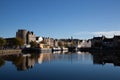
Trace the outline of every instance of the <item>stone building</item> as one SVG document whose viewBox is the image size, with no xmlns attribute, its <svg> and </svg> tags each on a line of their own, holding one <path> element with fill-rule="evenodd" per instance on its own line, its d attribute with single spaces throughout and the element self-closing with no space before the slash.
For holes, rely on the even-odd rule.
<svg viewBox="0 0 120 80">
<path fill-rule="evenodd" d="M 58 47 L 58 40 L 56 38 L 54 41 L 54 47 Z"/>
<path fill-rule="evenodd" d="M 27 44 L 28 44 L 33 41 L 33 42 L 36 41 L 36 37 L 34 33 L 29 31 L 27 33 L 27 37 L 26 35 L 27 39 Z"/>
<path fill-rule="evenodd" d="M 98 48 L 102 47 L 103 39 L 106 37 L 103 36 L 101 37 L 95 37 L 92 39 L 91 40 L 91 47 Z"/>
<path fill-rule="evenodd" d="M 19 38 L 24 41 L 24 44 L 27 44 L 27 33 L 28 31 L 24 29 L 19 29 L 16 33 L 16 38 Z"/>
<path fill-rule="evenodd" d="M 19 38 L 23 40 L 25 45 L 28 44 L 32 41 L 36 41 L 36 37 L 34 33 L 30 31 L 28 31 L 24 29 L 19 29 L 16 33 L 16 38 Z"/>
<path fill-rule="evenodd" d="M 48 45 L 52 47 L 54 47 L 54 39 L 49 37 L 43 37 L 43 42 L 44 42 Z"/>
<path fill-rule="evenodd" d="M 115 46 L 114 43 L 114 38 L 104 38 L 102 41 L 102 47 L 110 47 L 111 48 Z"/>
<path fill-rule="evenodd" d="M 70 38 L 72 39 L 60 39 L 59 41 L 62 45 L 64 47 L 76 47 L 80 42 L 81 44 L 81 40 L 77 39 Z"/>
<path fill-rule="evenodd" d="M 82 40 L 82 42 L 78 43 L 79 44 L 75 47 L 80 48 L 91 48 L 91 41 L 89 40 Z"/>
<path fill-rule="evenodd" d="M 120 36 L 119 35 L 115 35 L 114 38 L 114 45 L 116 48 L 120 48 Z"/>
<path fill-rule="evenodd" d="M 105 36 L 99 37 L 95 37 L 92 39 L 91 40 L 92 44 L 91 42 L 92 47 L 97 48 L 114 48 L 115 49 L 120 48 L 120 36 L 116 36 L 116 35 L 112 38 L 106 38 Z"/>
</svg>

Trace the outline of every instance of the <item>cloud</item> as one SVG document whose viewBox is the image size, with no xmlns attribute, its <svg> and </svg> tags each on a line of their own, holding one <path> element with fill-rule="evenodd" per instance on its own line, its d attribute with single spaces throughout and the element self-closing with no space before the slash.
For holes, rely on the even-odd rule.
<svg viewBox="0 0 120 80">
<path fill-rule="evenodd" d="M 115 35 L 120 35 L 120 31 L 100 31 L 96 32 L 81 32 L 75 33 L 76 37 L 78 35 L 82 35 L 86 36 L 90 35 L 91 36 L 102 36 L 103 35 L 107 37 L 113 37 Z"/>
<path fill-rule="evenodd" d="M 109 31 L 105 32 L 92 32 L 92 34 L 99 35 L 120 35 L 120 31 Z"/>
<path fill-rule="evenodd" d="M 100 36 L 105 35 L 107 37 L 113 37 L 115 35 L 120 35 L 120 31 L 109 31 L 105 32 L 92 32 L 93 35 Z"/>
</svg>

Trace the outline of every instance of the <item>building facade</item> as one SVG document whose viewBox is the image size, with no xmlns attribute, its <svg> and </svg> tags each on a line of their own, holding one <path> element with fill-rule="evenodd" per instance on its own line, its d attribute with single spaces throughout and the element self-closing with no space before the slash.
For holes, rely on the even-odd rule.
<svg viewBox="0 0 120 80">
<path fill-rule="evenodd" d="M 23 40 L 24 44 L 27 44 L 27 33 L 28 31 L 24 29 L 19 29 L 16 33 L 16 38 L 21 38 L 19 39 Z"/>
<path fill-rule="evenodd" d="M 44 42 L 51 47 L 54 47 L 54 39 L 49 37 L 43 37 L 43 42 Z"/>
<path fill-rule="evenodd" d="M 35 41 L 36 41 L 36 37 L 34 33 L 30 31 L 28 31 L 24 29 L 19 29 L 16 33 L 16 38 L 21 38 L 19 39 L 23 40 L 25 45 L 28 44 L 30 44 L 30 42 Z"/>
<path fill-rule="evenodd" d="M 93 48 L 114 48 L 115 49 L 120 48 L 120 36 L 116 36 L 116 35 L 112 38 L 106 38 L 105 36 L 99 37 L 95 37 L 92 39 L 91 40 L 92 43 L 91 44 Z"/>
</svg>

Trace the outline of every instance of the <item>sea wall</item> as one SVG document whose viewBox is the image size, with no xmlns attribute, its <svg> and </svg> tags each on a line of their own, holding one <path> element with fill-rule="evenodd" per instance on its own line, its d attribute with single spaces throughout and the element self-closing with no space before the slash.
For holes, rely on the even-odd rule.
<svg viewBox="0 0 120 80">
<path fill-rule="evenodd" d="M 21 53 L 21 49 L 16 49 L 18 50 L 14 49 L 11 49 L 13 50 L 0 50 L 0 55 L 5 55 L 16 54 L 20 54 Z"/>
</svg>

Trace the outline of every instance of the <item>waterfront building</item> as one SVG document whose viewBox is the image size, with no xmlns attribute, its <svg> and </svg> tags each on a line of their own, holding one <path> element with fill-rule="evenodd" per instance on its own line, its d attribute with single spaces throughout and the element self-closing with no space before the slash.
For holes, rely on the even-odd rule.
<svg viewBox="0 0 120 80">
<path fill-rule="evenodd" d="M 54 39 L 49 37 L 43 37 L 43 42 L 44 42 L 51 47 L 54 47 Z"/>
<path fill-rule="evenodd" d="M 74 39 L 72 38 L 70 39 L 60 39 L 59 41 L 62 45 L 64 47 L 76 47 L 78 45 L 80 45 L 78 44 L 82 41 L 78 39 Z"/>
<path fill-rule="evenodd" d="M 5 48 L 10 49 L 8 48 L 12 49 L 16 47 L 14 44 L 15 44 L 14 41 L 15 38 L 5 38 L 6 42 Z"/>
<path fill-rule="evenodd" d="M 107 47 L 111 48 L 115 46 L 114 43 L 114 38 L 104 38 L 102 42 L 102 47 Z"/>
<path fill-rule="evenodd" d="M 93 39 L 91 39 L 91 47 L 98 48 L 102 47 L 103 39 L 106 37 L 104 36 L 100 37 L 93 37 Z"/>
<path fill-rule="evenodd" d="M 36 42 L 39 44 L 42 40 L 43 42 L 43 38 L 41 37 L 36 37 Z"/>
<path fill-rule="evenodd" d="M 33 41 L 33 42 L 36 41 L 36 37 L 34 33 L 32 31 L 28 31 L 24 29 L 19 29 L 16 33 L 16 38 L 19 38 L 24 41 L 24 45 L 28 44 Z"/>
<path fill-rule="evenodd" d="M 24 29 L 19 29 L 16 33 L 16 38 L 19 38 L 24 41 L 24 44 L 27 44 L 27 33 L 28 31 Z"/>
<path fill-rule="evenodd" d="M 27 44 L 31 44 L 29 43 L 32 42 L 36 41 L 36 37 L 34 33 L 29 31 L 27 33 L 27 37 L 26 35 L 27 39 Z"/>
<path fill-rule="evenodd" d="M 76 47 L 79 48 L 90 48 L 91 46 L 91 41 L 89 40 L 82 40 L 82 42 L 78 43 Z"/>
<path fill-rule="evenodd" d="M 58 41 L 59 43 L 58 39 L 55 39 L 54 42 L 54 47 L 58 47 Z"/>
<path fill-rule="evenodd" d="M 113 38 L 106 38 L 105 36 L 99 37 L 95 37 L 92 39 L 91 40 L 91 46 L 95 48 L 116 48 L 114 49 L 120 48 L 120 36 L 116 35 L 118 36 L 115 35 Z"/>
<path fill-rule="evenodd" d="M 114 38 L 114 44 L 116 48 L 120 48 L 120 35 L 115 35 Z"/>
</svg>

